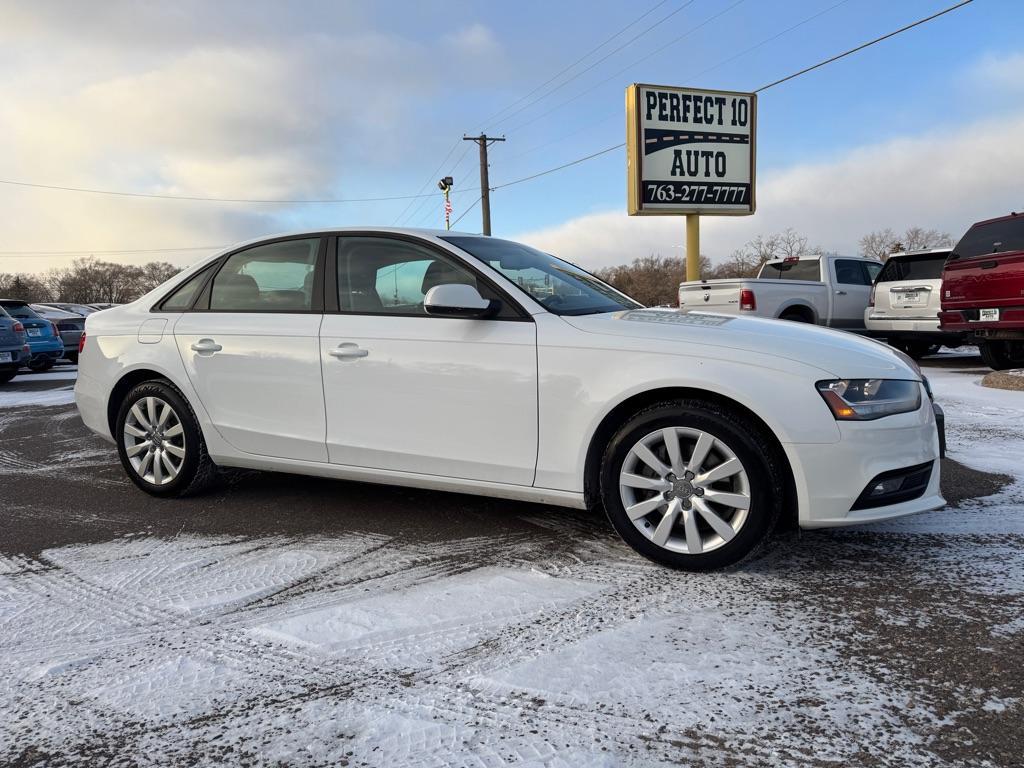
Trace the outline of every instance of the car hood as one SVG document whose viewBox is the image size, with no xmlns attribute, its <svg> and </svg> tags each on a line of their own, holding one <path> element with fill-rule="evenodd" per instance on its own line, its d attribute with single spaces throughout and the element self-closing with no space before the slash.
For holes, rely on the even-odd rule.
<svg viewBox="0 0 1024 768">
<path fill-rule="evenodd" d="M 683 313 L 675 310 L 643 309 L 612 313 L 578 316 L 562 316 L 565 321 L 583 332 L 643 340 L 638 349 L 663 352 L 676 351 L 680 354 L 701 354 L 697 347 L 746 352 L 799 363 L 816 368 L 836 378 L 903 378 L 919 380 L 921 376 L 915 368 L 890 347 L 865 337 L 803 323 L 700 312 Z M 668 350 L 666 344 L 680 343 L 687 346 Z"/>
</svg>

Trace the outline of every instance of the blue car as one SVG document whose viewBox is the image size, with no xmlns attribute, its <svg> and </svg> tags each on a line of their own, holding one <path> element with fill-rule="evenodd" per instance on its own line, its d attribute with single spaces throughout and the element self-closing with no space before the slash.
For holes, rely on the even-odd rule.
<svg viewBox="0 0 1024 768">
<path fill-rule="evenodd" d="M 26 339 L 23 323 L 13 318 L 0 305 L 0 384 L 10 381 L 17 373 L 20 366 L 27 363 L 31 355 Z"/>
<path fill-rule="evenodd" d="M 8 299 L 0 299 L 0 305 L 9 316 L 23 325 L 30 352 L 30 356 L 26 364 L 32 371 L 45 371 L 51 368 L 64 353 L 64 346 L 56 327 L 52 322 L 41 317 L 24 301 Z"/>
</svg>

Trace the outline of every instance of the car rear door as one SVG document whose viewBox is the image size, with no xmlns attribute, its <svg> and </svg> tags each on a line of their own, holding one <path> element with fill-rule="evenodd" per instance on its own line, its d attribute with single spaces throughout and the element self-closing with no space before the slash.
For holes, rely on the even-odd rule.
<svg viewBox="0 0 1024 768">
<path fill-rule="evenodd" d="M 190 381 L 219 434 L 239 451 L 260 455 L 311 461 L 326 461 L 325 416 L 319 352 L 319 328 L 322 318 L 322 289 L 323 239 L 319 236 L 279 239 L 240 250 L 225 259 L 192 308 L 180 316 L 174 327 L 174 337 Z"/>
<path fill-rule="evenodd" d="M 369 468 L 520 485 L 532 485 L 537 453 L 537 362 L 535 325 L 530 317 L 454 254 L 430 242 L 394 235 L 339 236 L 326 273 L 327 305 L 320 342 L 327 420 L 327 445 L 331 463 Z M 426 315 L 422 299 L 432 286 L 451 283 L 473 284 L 485 297 L 502 299 L 505 306 L 499 315 L 488 320 Z"/>
</svg>

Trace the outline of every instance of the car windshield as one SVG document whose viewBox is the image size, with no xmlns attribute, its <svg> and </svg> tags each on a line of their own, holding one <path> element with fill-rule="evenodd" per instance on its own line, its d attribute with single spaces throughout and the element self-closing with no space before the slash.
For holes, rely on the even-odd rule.
<svg viewBox="0 0 1024 768">
<path fill-rule="evenodd" d="M 11 317 L 20 318 L 28 318 L 30 319 L 39 318 L 39 315 L 26 304 L 18 302 L 4 302 L 3 306 Z"/>
<path fill-rule="evenodd" d="M 545 253 L 515 242 L 487 237 L 467 236 L 447 236 L 442 238 L 496 269 L 550 312 L 561 315 L 577 315 L 601 313 L 640 308 L 643 306 L 580 268 Z"/>
</svg>

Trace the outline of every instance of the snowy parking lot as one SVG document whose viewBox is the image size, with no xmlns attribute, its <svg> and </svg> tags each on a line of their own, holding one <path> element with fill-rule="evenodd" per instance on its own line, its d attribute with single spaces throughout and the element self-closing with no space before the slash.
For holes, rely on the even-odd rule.
<svg viewBox="0 0 1024 768">
<path fill-rule="evenodd" d="M 600 515 L 528 504 L 270 474 L 238 473 L 210 496 L 164 502 L 141 494 L 125 479 L 112 449 L 86 431 L 71 403 L 74 369 L 18 378 L 0 392 L 0 469 L 4 522 L 0 543 L 0 765 L 194 764 L 574 766 L 651 765 L 1018 765 L 1024 735 L 1024 393 L 982 389 L 980 359 L 951 353 L 927 361 L 926 372 L 947 415 L 950 459 L 943 470 L 948 508 L 891 523 L 842 530 L 781 533 L 769 553 L 732 571 L 699 575 L 673 572 L 644 561 L 616 538 Z"/>
</svg>

